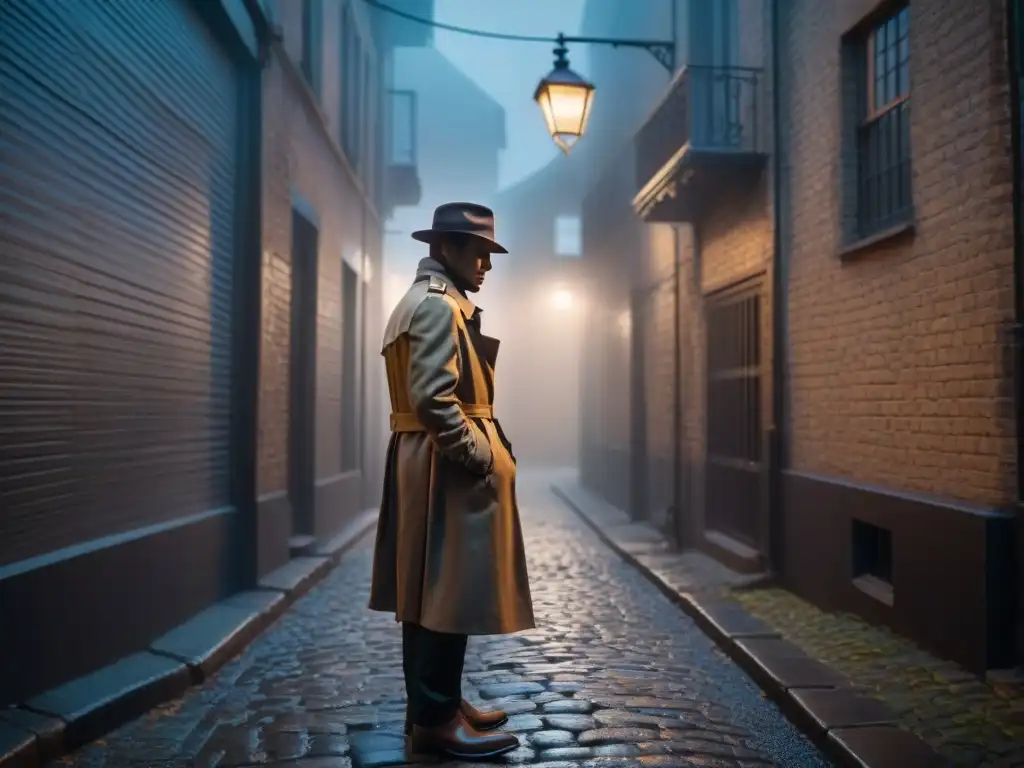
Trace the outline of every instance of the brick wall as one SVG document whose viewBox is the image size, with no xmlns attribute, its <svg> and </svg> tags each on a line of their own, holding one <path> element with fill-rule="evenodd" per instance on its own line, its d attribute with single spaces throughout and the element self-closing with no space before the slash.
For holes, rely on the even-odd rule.
<svg viewBox="0 0 1024 768">
<path fill-rule="evenodd" d="M 331 145 L 331 136 L 324 130 L 322 113 L 303 97 L 301 81 L 276 52 L 265 69 L 264 106 L 263 336 L 261 346 L 261 377 L 259 445 L 259 493 L 264 494 L 284 489 L 287 483 L 291 265 L 291 221 L 293 192 L 307 201 L 317 212 L 319 232 L 318 293 L 317 300 L 316 477 L 324 480 L 341 472 L 341 429 L 360 429 L 360 424 L 341 425 L 341 364 L 342 358 L 341 265 L 344 258 L 361 272 L 361 255 L 365 246 L 379 268 L 379 238 L 364 238 L 364 196 L 361 182 Z M 286 46 L 296 37 L 294 14 L 282 17 Z M 337 67 L 325 68 L 324 93 L 336 91 Z M 371 208 L 365 210 L 367 228 L 380 227 Z M 382 270 L 376 269 L 374 274 L 379 281 Z M 375 326 L 367 322 L 367 332 Z"/>
<path fill-rule="evenodd" d="M 287 487 L 289 394 L 291 259 L 291 230 L 288 114 L 282 107 L 286 102 L 286 80 L 279 63 L 272 58 L 264 73 L 263 146 L 263 242 L 260 374 L 258 449 L 258 491 L 260 495 L 281 491 Z"/>
<path fill-rule="evenodd" d="M 785 161 L 789 185 L 788 292 L 792 465 L 799 470 L 987 504 L 1005 503 L 1012 494 L 1014 450 L 1007 330 L 1012 320 L 1012 247 L 1010 131 L 1007 102 L 1002 3 L 989 0 L 934 0 L 910 3 L 911 150 L 916 231 L 912 238 L 876 246 L 841 260 L 841 159 L 840 37 L 869 5 L 861 0 L 794 0 L 784 23 L 787 86 L 784 96 L 789 141 Z"/>
</svg>

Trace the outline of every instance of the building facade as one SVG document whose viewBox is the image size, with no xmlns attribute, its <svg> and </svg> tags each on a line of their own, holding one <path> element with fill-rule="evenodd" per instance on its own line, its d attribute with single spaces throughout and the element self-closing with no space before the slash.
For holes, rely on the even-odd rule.
<svg viewBox="0 0 1024 768">
<path fill-rule="evenodd" d="M 577 401 L 580 390 L 582 332 L 588 298 L 580 269 L 582 252 L 582 224 L 581 211 L 583 166 L 575 156 L 559 157 L 520 182 L 499 192 L 489 203 L 496 213 L 501 241 L 511 253 L 493 260 L 498 294 L 487 300 L 489 332 L 502 339 L 502 361 L 496 381 L 503 427 L 514 444 L 520 467 L 573 467 L 578 465 L 580 411 Z M 540 375 L 547 379 L 543 398 L 539 398 L 531 384 Z"/>
<path fill-rule="evenodd" d="M 389 88 L 392 102 L 391 147 L 392 166 L 395 172 L 384 232 L 383 293 L 382 315 L 385 319 L 412 282 L 418 261 L 427 255 L 427 246 L 410 238 L 413 231 L 429 228 L 436 205 L 457 200 L 486 200 L 495 193 L 498 183 L 498 157 L 505 144 L 505 113 L 499 103 L 434 46 L 432 28 L 390 16 L 391 23 L 401 29 L 388 37 L 395 41 L 391 51 Z M 389 432 L 387 389 L 382 360 L 378 357 L 382 332 L 372 340 L 374 361 L 385 406 L 379 413 L 381 432 Z M 416 0 L 392 6 L 422 17 L 433 8 Z M 492 332 L 490 311 L 482 322 Z M 416 174 L 412 184 L 411 173 L 399 173 L 404 166 Z"/>
<path fill-rule="evenodd" d="M 505 112 L 499 103 L 433 45 L 431 39 L 430 44 L 397 46 L 393 53 L 392 85 L 397 114 L 401 111 L 409 115 L 411 131 L 396 123 L 393 138 L 398 152 L 414 151 L 419 182 L 419 194 L 397 200 L 386 224 L 386 266 L 389 282 L 389 310 L 405 291 L 412 279 L 416 264 L 426 255 L 426 246 L 410 238 L 413 231 L 429 227 L 435 206 L 457 200 L 484 201 L 492 197 L 498 188 L 498 157 L 505 145 Z"/>
<path fill-rule="evenodd" d="M 5 393 L 0 426 L 5 436 L 0 465 L 0 656 L 8 661 L 0 678 L 0 705 L 15 704 L 144 650 L 156 639 L 341 530 L 357 510 L 376 505 L 383 441 L 366 417 L 380 407 L 368 386 L 365 335 L 379 335 L 385 158 L 379 137 L 388 118 L 379 72 L 387 44 L 363 3 L 158 0 L 142 4 L 14 0 L 0 5 L 0 134 L 0 188 L 9 208 L 0 232 L 5 291 L 0 301 L 0 383 Z"/>
<path fill-rule="evenodd" d="M 580 468 L 582 481 L 636 517 L 664 527 L 670 525 L 672 436 L 675 404 L 672 375 L 674 367 L 672 310 L 663 315 L 670 324 L 654 337 L 656 326 L 636 321 L 646 314 L 649 296 L 663 304 L 674 295 L 672 283 L 656 278 L 665 260 L 663 253 L 650 247 L 651 240 L 664 244 L 671 235 L 672 225 L 644 223 L 630 204 L 636 190 L 636 155 L 632 139 L 663 94 L 672 76 L 648 53 L 591 46 L 589 78 L 598 86 L 587 134 L 569 156 L 586 167 L 581 205 L 584 278 L 587 288 L 586 326 L 590 331 L 583 340 L 580 405 L 585 416 L 581 420 Z M 585 5 L 580 34 L 595 37 L 674 41 L 676 61 L 685 62 L 687 46 L 685 4 L 652 3 L 640 14 L 635 6 L 591 0 Z M 667 369 L 669 379 L 643 375 L 645 361 L 657 358 L 644 339 L 650 333 L 655 344 L 669 347 L 662 357 L 662 373 Z M 656 393 L 645 388 L 661 386 Z"/>
<path fill-rule="evenodd" d="M 828 609 L 849 611 L 890 627 L 977 671 L 1014 664 L 1022 580 L 1014 565 L 1019 491 L 1015 328 L 1015 142 L 1008 11 L 1004 3 L 883 4 L 860 1 L 692 0 L 677 6 L 685 48 L 679 67 L 636 133 L 631 147 L 634 179 L 610 166 L 589 193 L 584 216 L 585 260 L 611 287 L 626 274 L 606 245 L 611 214 L 627 197 L 648 230 L 619 252 L 642 243 L 629 267 L 634 287 L 629 315 L 618 305 L 630 343 L 628 441 L 604 425 L 614 394 L 589 395 L 587 429 L 604 431 L 585 455 L 581 476 L 607 482 L 608 445 L 628 443 L 629 488 L 604 488 L 605 495 L 675 534 L 682 546 L 701 548 L 740 570 L 773 572 L 791 590 Z M 614 356 L 610 305 L 604 331 L 593 344 Z M 621 356 L 603 368 L 613 383 Z"/>
<path fill-rule="evenodd" d="M 779 566 L 794 590 L 828 607 L 851 610 L 886 624 L 977 670 L 1013 662 L 1013 512 L 1017 502 L 1017 439 L 1013 381 L 1014 271 L 1013 135 L 1011 128 L 1006 5 L 999 2 L 876 5 L 849 0 L 822 4 L 795 2 L 779 18 L 782 75 L 783 259 L 786 267 L 787 453 L 782 484 Z"/>
<path fill-rule="evenodd" d="M 365 415 L 374 413 L 375 388 L 366 386 L 367 363 L 365 344 L 380 312 L 382 220 L 386 166 L 382 143 L 387 102 L 383 91 L 385 43 L 375 40 L 373 22 L 365 2 L 264 1 L 276 39 L 269 47 L 264 75 L 263 280 L 259 461 L 259 525 L 267 534 L 260 570 L 273 569 L 341 529 L 360 510 L 375 503 L 372 494 L 379 491 L 380 442 L 374 430 L 366 428 Z"/>
</svg>

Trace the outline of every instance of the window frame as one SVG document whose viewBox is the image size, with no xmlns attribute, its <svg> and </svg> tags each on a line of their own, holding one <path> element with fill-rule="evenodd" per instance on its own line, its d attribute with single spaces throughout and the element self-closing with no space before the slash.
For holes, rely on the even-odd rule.
<svg viewBox="0 0 1024 768">
<path fill-rule="evenodd" d="M 309 87 L 318 100 L 322 98 L 321 87 L 323 59 L 322 50 L 322 24 L 323 12 L 319 0 L 303 0 L 301 19 L 301 29 L 300 33 L 302 46 L 299 64 L 299 69 Z M 318 15 L 321 23 L 319 27 L 315 22 Z"/>
<path fill-rule="evenodd" d="M 876 120 L 886 113 L 898 107 L 910 99 L 911 89 L 909 78 L 910 59 L 909 54 L 909 1 L 892 9 L 868 27 L 863 44 L 863 53 L 865 64 L 862 84 L 865 96 L 861 121 L 863 125 Z M 879 31 L 893 20 L 897 21 L 897 31 L 899 26 L 899 18 L 903 13 L 907 13 L 906 36 L 898 36 L 893 45 L 897 46 L 895 71 L 897 91 L 900 83 L 899 74 L 901 67 L 906 67 L 908 73 L 906 92 L 899 93 L 879 107 L 875 107 L 876 83 L 877 39 Z M 898 46 L 905 38 L 908 42 L 908 54 L 905 62 L 900 62 Z"/>
<path fill-rule="evenodd" d="M 341 27 L 340 31 L 339 76 L 340 87 L 339 110 L 339 135 L 341 147 L 347 154 L 351 154 L 351 136 L 350 113 L 351 91 L 350 73 L 351 69 L 352 41 L 355 35 L 355 19 L 348 0 L 342 0 L 340 20 Z"/>
<path fill-rule="evenodd" d="M 909 136 L 911 115 L 910 2 L 903 1 L 889 6 L 863 26 L 855 41 L 859 65 L 856 69 L 858 100 L 854 134 L 855 177 L 854 242 L 873 238 L 893 229 L 900 230 L 913 222 L 912 149 Z M 890 42 L 887 37 L 882 55 L 895 57 L 891 68 L 887 64 L 883 77 L 892 77 L 893 93 L 882 103 L 877 103 L 878 89 L 877 67 L 879 35 L 886 34 L 890 24 L 895 24 L 895 39 Z M 905 45 L 906 56 L 901 55 Z"/>
</svg>

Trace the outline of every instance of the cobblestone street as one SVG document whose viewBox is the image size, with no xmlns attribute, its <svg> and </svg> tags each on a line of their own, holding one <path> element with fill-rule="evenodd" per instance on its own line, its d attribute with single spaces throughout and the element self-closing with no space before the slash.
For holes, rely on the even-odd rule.
<svg viewBox="0 0 1024 768">
<path fill-rule="evenodd" d="M 507 762 L 562 766 L 826 766 L 828 762 L 686 616 L 606 546 L 540 482 L 520 487 L 539 628 L 516 636 L 471 639 L 466 663 L 466 696 L 485 707 L 500 705 L 512 715 L 510 727 L 520 735 L 523 747 L 505 758 Z M 389 616 L 367 611 L 372 539 L 366 539 L 342 559 L 341 565 L 238 657 L 204 685 L 60 761 L 79 768 L 286 765 L 298 768 L 336 768 L 403 764 L 401 725 L 404 703 L 398 627 Z"/>
</svg>

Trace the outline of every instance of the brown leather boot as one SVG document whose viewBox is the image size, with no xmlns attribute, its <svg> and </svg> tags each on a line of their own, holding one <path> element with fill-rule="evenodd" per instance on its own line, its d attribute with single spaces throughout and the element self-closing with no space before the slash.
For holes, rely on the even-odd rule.
<svg viewBox="0 0 1024 768">
<path fill-rule="evenodd" d="M 430 728 L 414 725 L 409 740 L 409 752 L 418 755 L 432 754 L 464 760 L 484 760 L 496 757 L 516 749 L 520 745 L 517 737 L 508 733 L 490 733 L 482 732 L 474 728 L 460 710 L 446 725 Z"/>
<path fill-rule="evenodd" d="M 464 698 L 461 703 L 461 711 L 469 723 L 478 731 L 488 731 L 493 730 L 505 724 L 508 720 L 508 716 L 504 711 L 498 710 L 487 712 L 483 712 L 477 709 Z M 407 715 L 405 722 L 404 732 L 407 736 L 411 734 L 412 725 Z"/>
<path fill-rule="evenodd" d="M 474 707 L 471 703 L 464 699 L 461 700 L 460 710 L 472 726 L 480 731 L 488 731 L 493 730 L 505 724 L 508 720 L 507 714 L 501 710 L 496 710 L 489 712 L 483 712 Z"/>
</svg>

